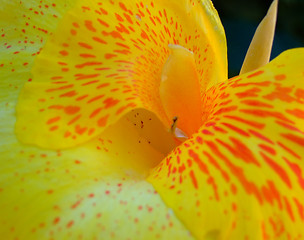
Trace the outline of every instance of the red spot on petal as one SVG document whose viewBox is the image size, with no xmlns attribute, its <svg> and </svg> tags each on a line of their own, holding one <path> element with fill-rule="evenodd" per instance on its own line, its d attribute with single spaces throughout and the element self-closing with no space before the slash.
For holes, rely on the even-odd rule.
<svg viewBox="0 0 304 240">
<path fill-rule="evenodd" d="M 54 226 L 55 225 L 59 223 L 60 222 L 60 218 L 58 217 L 56 217 L 53 221 Z"/>
<path fill-rule="evenodd" d="M 258 76 L 264 73 L 264 71 L 262 70 L 258 70 L 260 71 L 257 71 L 247 76 L 247 78 L 250 78 Z"/>
<path fill-rule="evenodd" d="M 112 54 L 108 53 L 107 55 L 106 53 L 104 57 L 107 59 L 110 59 L 117 56 L 116 54 Z"/>
<path fill-rule="evenodd" d="M 119 100 L 111 98 L 108 98 L 102 102 L 106 105 L 105 106 L 104 105 L 105 109 L 112 107 L 119 103 Z"/>
<path fill-rule="evenodd" d="M 72 221 L 68 222 L 69 223 L 65 226 L 68 228 L 72 227 L 74 223 L 73 219 Z"/>
<path fill-rule="evenodd" d="M 70 54 L 65 50 L 63 50 L 59 52 L 62 56 L 66 56 Z"/>
<path fill-rule="evenodd" d="M 98 120 L 98 122 L 97 122 L 99 127 L 104 127 L 107 123 L 107 122 L 109 115 L 107 115 L 103 117 Z"/>
<path fill-rule="evenodd" d="M 89 31 L 96 32 L 96 28 L 94 28 L 92 21 L 86 20 L 85 22 L 85 26 Z"/>
<path fill-rule="evenodd" d="M 76 106 L 68 106 L 64 108 L 65 113 L 71 115 L 75 114 L 80 111 L 80 107 Z"/>
<path fill-rule="evenodd" d="M 89 198 L 93 198 L 95 195 L 92 193 L 91 192 L 88 196 Z"/>
<path fill-rule="evenodd" d="M 285 80 L 286 79 L 286 75 L 284 74 L 278 74 L 280 75 L 276 75 L 274 78 L 277 80 Z"/>
<path fill-rule="evenodd" d="M 50 131 L 54 131 L 58 129 L 60 127 L 56 126 L 54 126 L 49 129 Z"/>
</svg>

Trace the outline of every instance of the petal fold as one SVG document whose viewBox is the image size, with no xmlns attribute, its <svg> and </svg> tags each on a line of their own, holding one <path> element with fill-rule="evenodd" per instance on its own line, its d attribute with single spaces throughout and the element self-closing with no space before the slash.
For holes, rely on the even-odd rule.
<svg viewBox="0 0 304 240">
<path fill-rule="evenodd" d="M 153 112 L 159 117 L 166 126 L 171 126 L 171 119 L 168 119 L 162 107 L 159 95 L 159 87 L 162 68 L 169 54 L 168 44 L 180 44 L 195 53 L 202 89 L 224 80 L 227 75 L 226 44 L 223 29 L 217 14 L 209 0 L 201 1 L 184 0 L 179 3 L 172 1 L 129 1 L 125 3 L 121 2 L 107 1 L 99 2 L 91 1 L 79 1 L 76 7 L 66 15 L 57 30 L 38 57 L 33 70 L 33 81 L 26 84 L 20 95 L 17 111 L 16 133 L 22 142 L 36 145 L 46 148 L 59 149 L 72 147 L 87 141 L 97 136 L 108 126 L 132 109 L 137 108 L 144 108 Z"/>
<path fill-rule="evenodd" d="M 0 70 L 1 74 L 0 79 L 0 99 L 3 105 L 0 109 L 0 113 L 1 119 L 0 123 L 1 139 L 5 138 L 14 133 L 8 131 L 7 123 L 11 124 L 15 124 L 15 107 L 20 90 L 25 82 L 33 80 L 30 70 L 32 68 L 34 60 L 49 37 L 56 27 L 63 14 L 73 6 L 74 0 L 61 1 L 56 3 L 50 0 L 44 0 L 43 3 L 38 1 L 14 1 L 2 1 L 0 12 L 0 38 L 2 45 L 0 49 Z"/>
<path fill-rule="evenodd" d="M 304 210 L 304 166 L 303 162 L 304 150 L 304 90 L 303 86 L 304 76 L 303 66 L 304 56 L 304 48 L 287 51 L 265 66 L 253 72 L 236 77 L 209 89 L 204 97 L 204 104 L 206 115 L 206 121 L 197 134 L 178 147 L 162 161 L 160 165 L 152 171 L 149 180 L 167 204 L 184 223 L 197 239 L 249 239 L 253 240 L 268 239 L 295 239 L 303 237 Z"/>
<path fill-rule="evenodd" d="M 0 64 L 1 77 L 0 86 L 0 100 L 1 104 L 0 113 L 0 154 L 1 158 L 0 179 L 0 231 L 2 239 L 116 239 L 168 239 L 171 235 L 178 239 L 192 239 L 187 229 L 182 225 L 169 208 L 166 207 L 151 185 L 142 180 L 146 171 L 156 164 L 168 150 L 161 147 L 156 134 L 153 139 L 144 137 L 156 126 L 160 126 L 154 117 L 139 111 L 127 116 L 117 126 L 112 126 L 105 134 L 93 140 L 80 148 L 63 151 L 51 151 L 23 145 L 16 138 L 14 131 L 16 102 L 21 88 L 26 81 L 31 81 L 32 77 L 30 71 L 34 60 L 47 39 L 52 33 L 61 17 L 74 3 L 74 1 L 14 1 L 2 1 L 0 19 L 0 38 L 5 47 L 1 47 Z M 131 127 L 135 124 L 140 127 L 141 132 Z M 126 142 L 130 143 L 135 148 L 129 148 Z M 145 125 L 153 125 L 148 130 Z M 152 145 L 157 147 L 153 149 Z"/>
<path fill-rule="evenodd" d="M 173 237 L 177 239 L 193 239 L 190 233 L 167 206 L 163 202 L 152 186 L 144 180 L 149 169 L 157 164 L 165 156 L 153 148 L 146 138 L 141 137 L 138 131 L 134 126 L 133 114 L 141 119 L 141 112 L 130 112 L 113 125 L 108 128 L 98 137 L 79 147 L 61 151 L 45 150 L 20 144 L 14 136 L 13 131 L 13 114 L 2 123 L 7 135 L 0 140 L 1 167 L 0 172 L 0 230 L 2 238 L 7 239 L 124 239 L 167 239 Z M 7 108 L 5 112 L 9 113 L 15 108 Z"/>
</svg>

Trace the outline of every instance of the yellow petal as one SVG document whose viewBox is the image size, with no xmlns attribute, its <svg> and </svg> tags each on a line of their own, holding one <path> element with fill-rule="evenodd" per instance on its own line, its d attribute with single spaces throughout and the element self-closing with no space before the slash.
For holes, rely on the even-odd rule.
<svg viewBox="0 0 304 240">
<path fill-rule="evenodd" d="M 6 124 L 8 118 L 11 119 L 15 112 L 15 106 L 20 90 L 26 81 L 31 81 L 32 77 L 30 72 L 34 59 L 52 32 L 57 26 L 57 24 L 62 15 L 74 4 L 72 0 L 55 3 L 50 0 L 43 1 L 43 5 L 38 1 L 15 1 L 2 1 L 0 12 L 0 39 L 1 43 L 0 54 L 0 98 L 5 100 L 0 110 L 1 121 L 0 122 L 1 132 L 5 137 L 7 127 Z M 9 120 L 10 124 L 14 124 L 14 120 Z"/>
<path fill-rule="evenodd" d="M 159 92 L 159 85 L 162 68 L 169 54 L 168 44 L 172 43 L 181 45 L 194 52 L 202 88 L 223 80 L 227 77 L 226 47 L 223 29 L 216 12 L 209 0 L 198 2 L 187 0 L 179 2 L 154 0 L 156 1 L 129 1 L 125 3 L 109 1 L 103 2 L 89 1 L 81 2 L 66 15 L 54 35 L 46 45 L 37 59 L 33 72 L 33 81 L 26 84 L 20 95 L 17 111 L 17 118 L 16 132 L 21 141 L 47 148 L 57 149 L 71 147 L 89 140 L 98 135 L 108 126 L 112 124 L 124 114 L 134 108 L 145 108 L 155 113 L 165 125 L 170 126 L 172 120 L 167 118 L 160 101 Z"/>
<path fill-rule="evenodd" d="M 259 25 L 255 33 L 246 55 L 241 69 L 240 74 L 243 74 L 252 71 L 261 67 L 268 63 L 270 58 L 272 47 L 274 35 L 277 16 L 278 0 L 274 0 L 271 5 L 267 13 L 267 14 Z"/>
<path fill-rule="evenodd" d="M 43 150 L 19 144 L 13 134 L 13 119 L 10 108 L 5 111 L 11 117 L 2 122 L 1 131 L 5 131 L 0 141 L 1 166 L 0 171 L 0 225 L 1 239 L 29 239 L 33 240 L 50 239 L 165 239 L 172 237 L 176 239 L 193 239 L 188 231 L 179 221 L 170 209 L 162 201 L 151 185 L 144 180 L 145 172 L 156 164 L 164 155 L 153 149 L 148 141 L 140 136 L 130 120 L 133 113 L 141 120 L 141 114 L 136 112 L 128 114 L 106 130 L 101 136 L 77 148 L 63 151 L 55 151 Z M 146 124 L 143 118 L 141 124 Z"/>
<path fill-rule="evenodd" d="M 188 231 L 179 221 L 172 212 L 162 201 L 151 185 L 144 181 L 145 172 L 165 156 L 154 149 L 150 146 L 158 146 L 157 138 L 146 138 L 147 131 L 151 131 L 155 125 L 155 117 L 147 115 L 144 111 L 132 112 L 105 131 L 103 135 L 79 148 L 66 151 L 50 151 L 22 145 L 17 140 L 14 134 L 15 110 L 16 99 L 15 86 L 19 86 L 23 78 L 13 79 L 14 86 L 11 88 L 6 78 L 3 83 L 0 100 L 1 105 L 6 107 L 1 108 L 0 135 L 0 154 L 1 158 L 0 179 L 0 225 L 1 239 L 31 239 L 35 240 L 46 239 L 146 239 L 167 239 L 172 236 L 177 239 L 192 239 Z M 141 132 L 134 128 L 134 124 L 140 125 Z M 145 125 L 153 125 L 146 129 Z"/>
<path fill-rule="evenodd" d="M 68 1 L 43 1 L 44 5 L 34 1 L 8 1 L 1 6 L 1 40 L 4 40 L 6 48 L 1 48 L 0 67 L 1 71 L 0 92 L 1 114 L 0 129 L 0 154 L 1 158 L 0 179 L 0 232 L 3 239 L 96 239 L 124 239 L 129 237 L 133 239 L 146 239 L 159 237 L 165 239 L 172 235 L 179 239 L 192 239 L 188 232 L 175 216 L 170 209 L 165 206 L 151 185 L 141 180 L 146 169 L 154 165 L 157 160 L 164 156 L 149 146 L 157 146 L 160 151 L 169 151 L 160 147 L 157 136 L 151 139 L 145 137 L 155 126 L 160 124 L 154 122 L 155 117 L 147 115 L 141 111 L 134 113 L 136 120 L 133 115 L 128 116 L 128 120 L 108 130 L 108 134 L 103 136 L 80 148 L 67 151 L 48 151 L 22 145 L 17 140 L 14 134 L 16 100 L 21 86 L 32 77 L 29 71 L 36 54 L 43 45 L 46 39 L 56 26 L 57 21 L 68 6 Z M 128 125 L 140 122 L 140 135 Z M 132 144 L 136 148 L 130 149 L 125 142 Z M 153 125 L 147 129 L 146 124 Z M 133 139 L 129 138 L 134 133 Z M 6 23 L 2 18 L 6 17 Z M 123 131 L 127 136 L 122 135 Z"/>
<path fill-rule="evenodd" d="M 42 4 L 37 1 L 1 1 L 0 20 L 0 28 L 1 32 L 0 37 L 2 46 L 0 50 L 1 57 L 0 61 L 1 83 L 5 81 L 11 83 L 11 89 L 18 88 L 15 82 L 18 79 L 20 83 L 25 80 L 30 80 L 31 77 L 28 72 L 32 65 L 33 60 L 44 44 L 46 40 L 57 26 L 58 21 L 67 10 L 73 6 L 73 0 L 55 3 L 50 0 L 46 0 Z M 16 76 L 16 80 L 12 79 L 12 76 Z M 26 77 L 22 76 L 26 73 Z"/>
<path fill-rule="evenodd" d="M 161 163 L 151 174 L 149 180 L 160 194 L 166 203 L 185 224 L 197 239 L 249 239 L 253 240 L 268 239 L 301 239 L 303 235 L 304 213 L 304 166 L 303 162 L 304 152 L 304 90 L 303 86 L 304 76 L 303 72 L 304 48 L 287 51 L 261 69 L 229 80 L 210 89 L 204 97 L 204 105 L 207 119 L 198 133 L 178 147 L 168 156 Z"/>
<path fill-rule="evenodd" d="M 149 145 L 158 146 L 157 139 L 149 139 L 150 143 L 144 138 L 137 135 L 131 141 L 130 134 L 139 132 L 128 128 L 130 123 L 137 124 L 132 115 L 128 116 L 128 120 L 109 130 L 111 134 L 105 135 L 94 142 L 86 145 L 79 149 L 62 152 L 48 151 L 24 146 L 17 142 L 13 131 L 15 119 L 15 106 L 20 86 L 31 77 L 29 70 L 36 55 L 48 35 L 40 30 L 31 30 L 33 25 L 41 29 L 48 29 L 49 34 L 57 24 L 56 16 L 61 17 L 54 9 L 66 4 L 66 1 L 58 2 L 57 5 L 44 1 L 46 5 L 42 7 L 44 16 L 33 12 L 42 11 L 38 3 L 18 2 L 19 9 L 11 2 L 2 6 L 6 11 L 0 17 L 9 15 L 11 19 L 5 24 L 2 38 L 12 45 L 2 48 L 0 64 L 2 68 L 0 98 L 2 107 L 0 113 L 2 117 L 0 123 L 0 154 L 1 158 L 0 183 L 0 226 L 1 238 L 8 239 L 92 239 L 115 239 L 134 238 L 146 239 L 158 237 L 166 239 L 171 235 L 177 234 L 176 239 L 191 239 L 187 230 L 183 227 L 172 213 L 162 202 L 151 186 L 140 179 L 146 169 L 164 156 L 151 149 Z M 136 120 L 140 122 L 141 136 L 147 134 L 147 129 L 142 125 L 147 125 L 146 120 L 152 126 L 156 124 L 152 115 L 147 119 L 141 117 L 142 112 L 135 112 Z M 19 16 L 31 17 L 30 28 L 24 34 L 23 30 L 25 23 Z M 136 149 L 130 149 L 125 144 L 127 139 Z M 44 11 L 48 5 L 51 12 Z M 52 19 L 44 21 L 48 16 Z M 127 136 L 121 135 L 123 131 Z M 127 127 L 130 131 L 123 129 Z M 141 161 L 151 159 L 147 162 Z"/>
</svg>

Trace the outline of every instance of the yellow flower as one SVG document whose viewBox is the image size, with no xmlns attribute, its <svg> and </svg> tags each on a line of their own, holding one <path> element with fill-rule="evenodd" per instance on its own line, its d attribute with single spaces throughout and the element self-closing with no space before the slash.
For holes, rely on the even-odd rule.
<svg viewBox="0 0 304 240">
<path fill-rule="evenodd" d="M 273 31 L 276 1 L 256 34 L 245 61 L 240 76 L 227 80 L 226 44 L 224 30 L 210 0 L 197 1 L 191 0 L 169 1 L 156 0 L 142 1 L 54 1 L 37 2 L 5 1 L 2 5 L 0 26 L 2 46 L 0 59 L 1 79 L 1 114 L 0 223 L 0 234 L 3 239 L 222 239 L 302 239 L 304 215 L 304 181 L 302 160 L 304 143 L 304 90 L 301 86 L 304 79 L 304 49 L 289 50 L 268 64 L 273 32 L 265 35 L 265 29 Z"/>
</svg>

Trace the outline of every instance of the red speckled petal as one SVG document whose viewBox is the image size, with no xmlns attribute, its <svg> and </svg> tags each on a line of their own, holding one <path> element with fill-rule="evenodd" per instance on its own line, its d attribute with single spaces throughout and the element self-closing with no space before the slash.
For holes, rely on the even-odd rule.
<svg viewBox="0 0 304 240">
<path fill-rule="evenodd" d="M 30 71 L 34 60 L 41 48 L 45 43 L 54 29 L 56 29 L 58 22 L 63 14 L 73 6 L 73 0 L 57 2 L 51 0 L 35 1 L 21 1 L 14 0 L 10 1 L 2 1 L 0 11 L 0 89 L 0 98 L 6 97 L 5 108 L 1 107 L 0 112 L 1 118 L 7 118 L 5 110 L 14 108 L 20 90 L 26 81 L 31 81 L 32 77 Z M 0 124 L 3 122 L 1 119 Z"/>
<path fill-rule="evenodd" d="M 207 120 L 201 128 L 198 133 L 178 147 L 154 170 L 149 179 L 168 205 L 198 239 L 236 239 L 240 240 L 293 239 L 303 239 L 304 211 L 304 166 L 303 162 L 304 150 L 304 71 L 303 67 L 304 57 L 304 49 L 295 49 L 285 52 L 266 66 L 255 71 L 229 80 L 212 88 L 205 94 L 204 103 Z"/>
<path fill-rule="evenodd" d="M 29 71 L 38 52 L 56 26 L 62 14 L 71 6 L 73 1 L 2 1 L 0 19 L 1 45 L 0 69 L 1 73 L 0 88 L 0 117 L 0 158 L 1 162 L 0 175 L 0 231 L 1 239 L 29 239 L 33 240 L 50 239 L 147 239 L 151 238 L 168 239 L 171 235 L 178 239 L 191 239 L 189 233 L 176 218 L 170 209 L 165 206 L 149 184 L 141 180 L 146 169 L 154 165 L 157 160 L 164 156 L 158 152 L 152 149 L 151 145 L 164 152 L 169 151 L 158 144 L 155 139 L 150 139 L 145 137 L 150 130 L 144 127 L 149 124 L 155 126 L 155 117 L 147 115 L 140 111 L 131 113 L 115 127 L 107 131 L 106 134 L 80 148 L 67 151 L 48 151 L 22 145 L 17 140 L 14 133 L 15 115 L 15 109 L 19 91 L 24 82 L 30 81 L 32 77 Z M 131 149 L 125 145 L 127 139 L 136 149 Z M 132 129 L 130 124 L 139 126 L 140 131 Z M 119 146 L 119 150 L 115 150 L 114 146 Z M 127 136 L 121 135 L 123 131 Z"/>
<path fill-rule="evenodd" d="M 25 85 L 21 93 L 17 110 L 17 120 L 16 131 L 21 141 L 43 147 L 56 149 L 70 147 L 85 142 L 101 133 L 105 128 L 119 119 L 122 115 L 135 108 L 145 108 L 155 113 L 167 126 L 171 126 L 171 119 L 168 119 L 161 105 L 159 94 L 159 84 L 162 68 L 169 54 L 168 44 L 179 44 L 194 52 L 201 83 L 201 90 L 227 78 L 226 48 L 224 33 L 216 12 L 209 0 L 201 1 L 184 0 L 180 2 L 155 0 L 147 1 L 91 1 L 80 1 L 78 5 L 64 17 L 57 31 L 40 54 L 33 70 L 33 81 Z"/>
<path fill-rule="evenodd" d="M 172 211 L 162 201 L 151 185 L 144 180 L 147 171 L 165 156 L 154 150 L 146 139 L 139 136 L 138 132 L 133 126 L 133 122 L 128 120 L 134 114 L 139 118 L 141 113 L 133 112 L 126 115 L 97 138 L 75 149 L 56 151 L 43 150 L 32 147 L 21 145 L 14 136 L 12 123 L 14 118 L 8 119 L 5 130 L 7 134 L 6 138 L 1 138 L 0 143 L 1 166 L 0 171 L 0 231 L 2 239 L 29 239 L 33 240 L 50 239 L 167 239 L 172 238 L 177 239 L 192 239 L 188 230 L 181 224 Z"/>
</svg>

